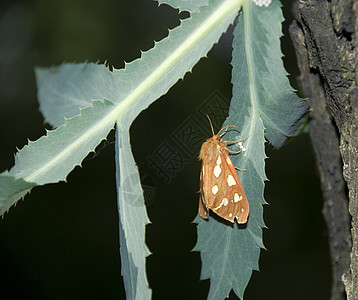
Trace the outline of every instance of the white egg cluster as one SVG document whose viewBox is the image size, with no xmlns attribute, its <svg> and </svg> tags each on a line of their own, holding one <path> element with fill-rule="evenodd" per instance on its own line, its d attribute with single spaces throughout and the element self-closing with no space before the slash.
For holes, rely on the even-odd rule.
<svg viewBox="0 0 358 300">
<path fill-rule="evenodd" d="M 246 150 L 247 149 L 243 147 L 242 142 L 239 142 L 238 144 L 240 148 L 240 151 L 245 152 Z"/>
<path fill-rule="evenodd" d="M 272 0 L 252 0 L 254 4 L 255 4 L 260 7 L 264 6 L 267 7 L 271 4 Z"/>
</svg>

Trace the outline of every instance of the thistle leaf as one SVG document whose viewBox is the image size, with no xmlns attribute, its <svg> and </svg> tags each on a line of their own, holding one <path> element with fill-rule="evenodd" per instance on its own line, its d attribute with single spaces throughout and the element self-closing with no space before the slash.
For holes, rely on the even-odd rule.
<svg viewBox="0 0 358 300">
<path fill-rule="evenodd" d="M 231 156 L 234 165 L 247 171 L 238 173 L 249 202 L 250 212 L 248 221 L 245 226 L 229 226 L 210 217 L 208 222 L 197 217 L 198 229 L 198 242 L 195 249 L 201 252 L 202 264 L 202 279 L 210 278 L 211 282 L 209 295 L 208 299 L 223 299 L 229 295 L 231 288 L 242 299 L 253 269 L 258 271 L 258 263 L 260 252 L 260 248 L 264 248 L 262 237 L 262 228 L 265 227 L 263 217 L 264 194 L 265 168 L 265 137 L 276 147 L 280 147 L 288 137 L 294 134 L 307 107 L 304 101 L 298 98 L 290 86 L 281 58 L 280 44 L 282 15 L 279 0 L 274 0 L 268 8 L 261 8 L 255 5 L 250 1 L 246 1 L 243 7 L 243 12 L 234 31 L 233 54 L 233 96 L 228 117 L 224 125 L 235 125 L 241 128 L 240 133 L 234 130 L 227 133 L 225 139 L 233 141 L 243 138 L 246 151 Z M 239 150 L 236 144 L 231 150 Z"/>
<path fill-rule="evenodd" d="M 140 179 L 131 150 L 128 131 L 126 125 L 117 122 L 116 139 L 116 171 L 117 193 L 118 202 L 120 238 L 120 250 L 122 266 L 122 272 L 126 293 L 126 299 L 150 299 L 151 295 L 151 291 L 148 287 L 146 276 L 145 263 L 145 259 L 150 253 L 145 244 L 145 227 L 149 222 L 146 211 Z"/>
<path fill-rule="evenodd" d="M 20 178 L 18 179 L 14 176 L 7 173 L 9 172 L 5 172 L 0 175 L 0 215 L 2 215 L 15 203 L 20 199 L 24 197 L 36 184 L 34 183 L 28 182 Z"/>
</svg>

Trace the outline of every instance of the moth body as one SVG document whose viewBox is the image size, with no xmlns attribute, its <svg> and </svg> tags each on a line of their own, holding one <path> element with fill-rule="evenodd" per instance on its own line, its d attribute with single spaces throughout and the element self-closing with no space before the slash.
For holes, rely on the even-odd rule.
<svg viewBox="0 0 358 300">
<path fill-rule="evenodd" d="M 200 187 L 199 210 L 199 214 L 202 218 L 207 219 L 209 215 L 209 209 L 219 216 L 232 223 L 236 221 L 240 224 L 246 223 L 249 212 L 249 205 L 237 173 L 228 153 L 227 142 L 223 141 L 221 137 L 226 131 L 222 135 L 218 135 L 225 127 L 219 131 L 219 133 L 206 140 L 202 145 L 199 157 L 202 161 L 202 166 L 200 176 Z M 241 152 L 243 148 L 240 143 Z"/>
</svg>

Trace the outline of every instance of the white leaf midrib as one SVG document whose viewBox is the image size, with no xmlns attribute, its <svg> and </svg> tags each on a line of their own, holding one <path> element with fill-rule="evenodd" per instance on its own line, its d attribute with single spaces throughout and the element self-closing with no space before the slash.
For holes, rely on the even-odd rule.
<svg viewBox="0 0 358 300">
<path fill-rule="evenodd" d="M 252 4 L 248 0 L 244 5 L 243 13 L 244 21 L 244 37 L 245 53 L 249 84 L 250 96 L 251 108 L 251 112 L 249 112 L 250 117 L 250 121 L 248 139 L 248 149 L 252 145 L 254 145 L 254 134 L 253 134 L 257 120 L 260 116 L 260 113 L 258 103 L 258 96 L 257 89 L 254 72 L 254 59 L 252 46 L 253 46 L 251 39 L 252 34 L 251 33 L 252 26 L 251 17 L 251 11 L 249 6 Z"/>
</svg>

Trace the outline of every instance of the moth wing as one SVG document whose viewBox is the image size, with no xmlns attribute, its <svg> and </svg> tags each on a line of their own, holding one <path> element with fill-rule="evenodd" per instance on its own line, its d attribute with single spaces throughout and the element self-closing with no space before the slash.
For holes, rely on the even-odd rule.
<svg viewBox="0 0 358 300">
<path fill-rule="evenodd" d="M 222 149 L 220 155 L 221 162 L 219 165 L 220 169 L 220 174 L 216 177 L 214 169 L 209 173 L 212 174 L 209 187 L 211 187 L 208 192 L 211 192 L 214 197 L 210 198 L 214 200 L 207 204 L 207 208 L 209 208 L 218 215 L 228 221 L 234 223 L 236 217 L 238 223 L 242 224 L 247 222 L 249 211 L 249 204 L 236 171 L 228 153 L 225 149 Z M 219 188 L 215 196 L 212 189 L 216 184 Z M 217 164 L 213 165 L 215 169 Z"/>
<path fill-rule="evenodd" d="M 209 215 L 209 212 L 206 206 L 206 200 L 204 192 L 204 175 L 203 175 L 205 171 L 204 168 L 204 161 L 203 161 L 201 170 L 200 175 L 200 191 L 199 202 L 199 206 L 198 211 L 201 218 L 207 219 Z"/>
</svg>

